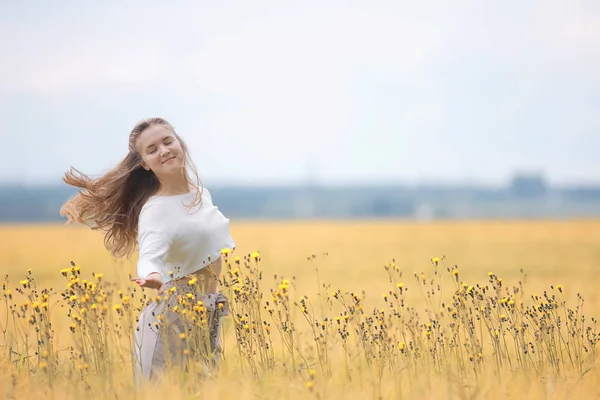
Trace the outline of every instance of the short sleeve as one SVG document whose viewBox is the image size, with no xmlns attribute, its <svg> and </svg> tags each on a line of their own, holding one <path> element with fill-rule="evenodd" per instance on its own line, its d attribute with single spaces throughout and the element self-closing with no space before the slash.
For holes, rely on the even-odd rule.
<svg viewBox="0 0 600 400">
<path fill-rule="evenodd" d="M 139 256 L 137 264 L 137 272 L 139 277 L 145 278 L 152 273 L 159 273 L 164 278 L 164 265 L 163 261 L 169 247 L 169 241 L 161 231 L 153 224 L 151 219 L 142 212 L 140 218 L 138 237 L 138 242 Z"/>
</svg>

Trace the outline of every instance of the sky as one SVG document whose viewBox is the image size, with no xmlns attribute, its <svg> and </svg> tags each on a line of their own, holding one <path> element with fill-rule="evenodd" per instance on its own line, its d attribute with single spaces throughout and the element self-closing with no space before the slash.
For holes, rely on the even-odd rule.
<svg viewBox="0 0 600 400">
<path fill-rule="evenodd" d="M 71 166 L 96 177 L 126 157 L 129 131 L 140 119 L 158 115 L 170 121 L 187 144 L 204 182 L 213 185 L 293 184 L 310 182 L 328 185 L 383 183 L 475 183 L 503 185 L 517 172 L 542 173 L 552 185 L 600 183 L 600 2 L 595 0 L 467 1 L 237 1 L 96 1 L 16 2 L 0 0 L 0 113 L 4 154 L 0 162 L 0 182 L 56 184 Z"/>
</svg>

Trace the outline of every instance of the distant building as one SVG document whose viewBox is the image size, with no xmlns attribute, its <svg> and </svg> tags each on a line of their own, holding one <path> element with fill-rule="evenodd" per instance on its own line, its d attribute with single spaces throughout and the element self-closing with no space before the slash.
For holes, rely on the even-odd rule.
<svg viewBox="0 0 600 400">
<path fill-rule="evenodd" d="M 527 173 L 519 173 L 514 176 L 509 186 L 508 191 L 512 196 L 523 198 L 529 198 L 542 197 L 546 195 L 548 191 L 548 186 L 544 178 L 541 174 L 533 173 L 525 174 Z"/>
</svg>

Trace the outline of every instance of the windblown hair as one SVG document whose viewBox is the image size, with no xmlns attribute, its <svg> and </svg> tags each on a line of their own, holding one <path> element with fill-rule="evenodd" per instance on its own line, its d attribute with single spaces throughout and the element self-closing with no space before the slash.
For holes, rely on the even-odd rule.
<svg viewBox="0 0 600 400">
<path fill-rule="evenodd" d="M 125 158 L 115 167 L 100 177 L 94 180 L 72 167 L 62 179 L 68 184 L 80 188 L 79 193 L 67 200 L 61 208 L 60 215 L 68 218 L 67 224 L 78 222 L 90 226 L 93 230 L 105 230 L 104 244 L 114 257 L 130 256 L 137 247 L 138 221 L 141 210 L 146 201 L 158 191 L 160 184 L 158 178 L 152 171 L 147 170 L 142 167 L 142 158 L 136 147 L 136 140 L 145 130 L 154 125 L 162 125 L 168 127 L 179 141 L 185 156 L 184 165 L 186 182 L 196 189 L 196 196 L 194 200 L 188 207 L 192 207 L 200 203 L 202 194 L 200 180 L 196 169 L 189 155 L 188 148 L 169 123 L 161 118 L 149 118 L 138 123 L 132 130 L 129 136 L 129 151 Z M 188 164 L 195 176 L 195 183 L 189 175 Z"/>
</svg>

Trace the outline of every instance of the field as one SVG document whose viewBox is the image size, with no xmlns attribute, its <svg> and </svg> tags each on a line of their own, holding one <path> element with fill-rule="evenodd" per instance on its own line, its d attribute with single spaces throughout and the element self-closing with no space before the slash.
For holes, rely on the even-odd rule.
<svg viewBox="0 0 600 400">
<path fill-rule="evenodd" d="M 135 276 L 135 260 L 113 260 L 104 248 L 101 234 L 81 227 L 47 226 L 0 226 L 0 269 L 9 277 L 0 294 L 0 387 L 6 398 L 199 398 L 321 399 L 410 398 L 594 398 L 600 395 L 599 371 L 596 366 L 596 327 L 593 317 L 600 317 L 600 221 L 491 221 L 418 223 L 400 222 L 233 222 L 232 229 L 238 248 L 226 257 L 231 266 L 222 274 L 229 287 L 224 287 L 234 312 L 224 320 L 224 355 L 219 373 L 209 378 L 172 372 L 161 381 L 137 391 L 133 384 L 129 343 L 140 294 L 128 280 L 129 273 Z M 93 282 L 97 308 L 76 300 L 60 297 L 71 280 Z M 257 300 L 252 283 L 259 283 L 263 299 Z M 77 322 L 77 311 L 87 307 L 87 313 Z M 136 297 L 129 303 L 122 300 L 123 294 Z M 81 276 L 72 268 L 71 261 L 80 269 Z M 236 274 L 243 278 L 233 285 Z"/>
</svg>

